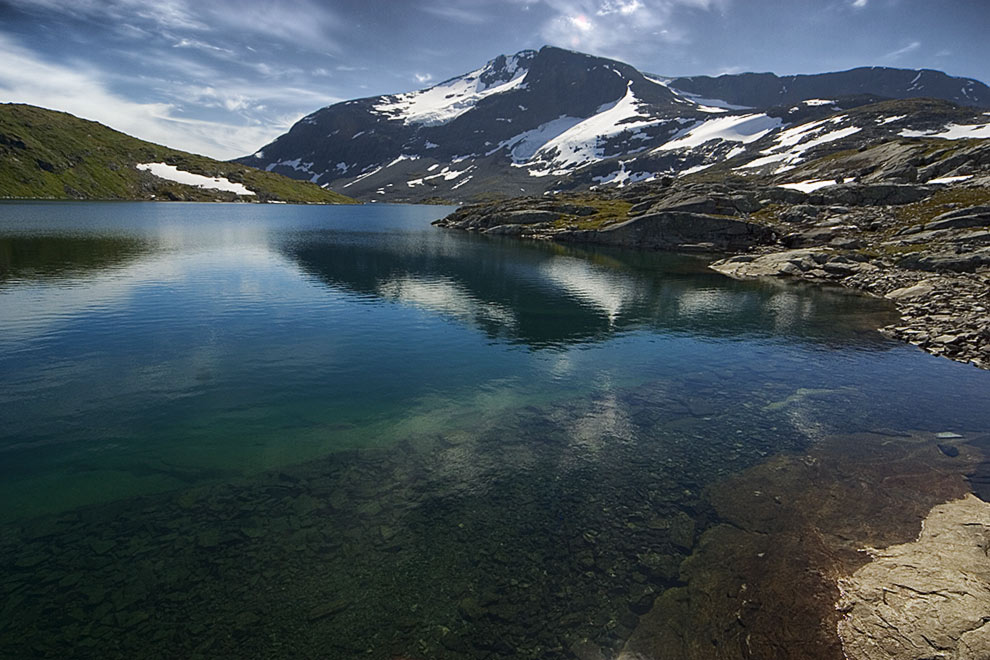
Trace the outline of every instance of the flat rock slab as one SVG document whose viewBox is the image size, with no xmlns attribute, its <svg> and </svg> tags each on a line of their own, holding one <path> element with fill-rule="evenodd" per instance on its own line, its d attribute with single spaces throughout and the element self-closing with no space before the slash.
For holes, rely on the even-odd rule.
<svg viewBox="0 0 990 660">
<path fill-rule="evenodd" d="M 935 506 L 926 518 L 920 536 L 916 541 L 871 551 L 874 560 L 839 582 L 842 595 L 838 608 L 849 613 L 837 625 L 847 660 L 915 660 L 922 658 L 953 660 L 977 660 L 990 657 L 990 504 L 969 493 L 964 498 Z"/>
</svg>

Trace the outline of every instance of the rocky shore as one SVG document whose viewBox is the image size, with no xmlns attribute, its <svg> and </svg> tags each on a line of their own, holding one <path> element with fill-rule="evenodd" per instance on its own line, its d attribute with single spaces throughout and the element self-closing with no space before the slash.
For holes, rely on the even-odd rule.
<svg viewBox="0 0 990 660">
<path fill-rule="evenodd" d="M 967 150 L 936 152 L 913 165 L 890 169 L 882 182 L 857 176 L 782 185 L 779 179 L 755 179 L 728 175 L 715 180 L 670 178 L 613 190 L 560 194 L 465 206 L 435 223 L 439 226 L 494 235 L 633 248 L 714 253 L 721 257 L 710 267 L 734 278 L 784 277 L 851 288 L 895 302 L 902 316 L 900 323 L 879 329 L 886 335 L 915 345 L 931 353 L 990 370 L 990 146 L 978 142 Z M 919 168 L 932 170 L 925 175 L 926 184 L 911 183 Z"/>
</svg>

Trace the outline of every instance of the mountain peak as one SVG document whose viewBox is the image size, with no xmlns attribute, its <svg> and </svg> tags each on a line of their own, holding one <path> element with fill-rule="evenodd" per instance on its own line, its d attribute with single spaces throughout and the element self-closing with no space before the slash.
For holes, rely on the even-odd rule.
<svg viewBox="0 0 990 660">
<path fill-rule="evenodd" d="M 897 104 L 862 113 L 853 109 L 883 100 L 929 96 L 962 105 L 990 104 L 990 91 L 981 83 L 928 70 L 866 68 L 816 75 L 778 76 L 770 72 L 668 79 L 646 75 L 626 63 L 551 46 L 495 57 L 478 69 L 417 91 L 342 102 L 311 114 L 245 162 L 367 199 L 415 201 L 438 196 L 465 200 L 477 195 L 539 193 L 564 188 L 627 184 L 661 176 L 695 172 L 719 164 L 727 172 L 785 172 L 830 150 L 845 149 L 895 138 L 948 135 L 990 137 L 986 116 L 969 108 L 946 105 L 921 112 L 901 111 Z"/>
</svg>

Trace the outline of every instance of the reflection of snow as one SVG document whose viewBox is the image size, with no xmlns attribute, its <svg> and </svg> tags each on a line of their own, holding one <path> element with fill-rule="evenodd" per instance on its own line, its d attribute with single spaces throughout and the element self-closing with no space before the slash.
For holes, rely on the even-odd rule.
<svg viewBox="0 0 990 660">
<path fill-rule="evenodd" d="M 580 300 L 588 303 L 605 313 L 610 322 L 614 322 L 624 306 L 631 302 L 635 295 L 633 284 L 629 279 L 618 275 L 613 272 L 596 269 L 583 260 L 569 257 L 559 257 L 552 260 L 542 267 L 542 273 L 550 280 Z"/>
<path fill-rule="evenodd" d="M 378 287 L 378 292 L 382 297 L 456 318 L 471 323 L 481 320 L 507 327 L 516 326 L 516 318 L 511 309 L 497 303 L 480 301 L 474 297 L 460 285 L 447 279 L 426 279 L 408 276 L 387 280 Z"/>
</svg>

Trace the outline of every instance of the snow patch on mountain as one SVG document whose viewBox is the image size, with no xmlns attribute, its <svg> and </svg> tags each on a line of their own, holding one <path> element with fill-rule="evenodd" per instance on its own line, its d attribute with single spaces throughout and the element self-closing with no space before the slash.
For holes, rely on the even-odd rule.
<svg viewBox="0 0 990 660">
<path fill-rule="evenodd" d="M 534 159 L 545 162 L 545 167 L 531 169 L 530 174 L 534 176 L 558 175 L 604 157 L 602 141 L 626 132 L 634 136 L 639 129 L 660 124 L 662 120 L 652 118 L 642 112 L 642 104 L 635 95 L 630 81 L 623 97 L 613 103 L 604 105 L 598 109 L 597 113 L 581 121 L 543 145 L 534 155 Z"/>
<path fill-rule="evenodd" d="M 597 176 L 592 179 L 597 185 L 611 185 L 620 188 L 622 188 L 629 184 L 646 181 L 651 181 L 656 178 L 656 174 L 648 171 L 630 171 L 626 169 L 627 161 L 620 161 L 618 170 L 614 171 L 607 175 L 603 176 Z"/>
<path fill-rule="evenodd" d="M 778 173 L 791 169 L 804 158 L 806 152 L 820 145 L 850 136 L 862 130 L 860 127 L 852 126 L 832 130 L 832 126 L 845 120 L 847 116 L 843 115 L 829 119 L 811 122 L 781 131 L 774 140 L 774 146 L 760 152 L 763 156 L 736 168 L 736 170 L 757 168 L 779 163 L 779 167 L 774 171 Z"/>
<path fill-rule="evenodd" d="M 762 114 L 742 115 L 721 117 L 698 122 L 675 135 L 673 139 L 655 149 L 654 152 L 696 147 L 712 140 L 719 140 L 747 144 L 755 141 L 782 125 L 782 119 Z"/>
<path fill-rule="evenodd" d="M 584 120 L 579 117 L 573 117 L 565 115 L 561 115 L 556 119 L 546 122 L 533 129 L 526 131 L 500 143 L 497 147 L 486 153 L 486 156 L 491 155 L 504 148 L 509 148 L 512 159 L 514 165 L 522 165 L 527 163 L 542 146 Z"/>
<path fill-rule="evenodd" d="M 444 167 L 439 173 L 407 181 L 407 185 L 410 189 L 423 184 L 427 181 L 441 178 L 446 181 L 454 180 L 458 177 L 471 171 L 476 168 L 473 164 L 464 170 L 452 170 L 448 167 Z M 433 171 L 432 167 L 427 171 Z"/>
<path fill-rule="evenodd" d="M 796 190 L 807 193 L 812 192 L 821 188 L 837 185 L 841 182 L 830 179 L 828 180 L 809 180 L 798 182 L 781 184 L 777 187 Z M 849 183 L 855 179 L 852 177 L 842 179 L 841 183 Z"/>
<path fill-rule="evenodd" d="M 930 137 L 956 140 L 954 139 L 990 138 L 990 124 L 974 125 L 970 125 L 948 124 L 941 132 L 933 131 L 902 130 L 899 135 L 903 137 Z"/>
<path fill-rule="evenodd" d="M 957 175 L 955 176 L 947 176 L 931 179 L 926 182 L 928 184 L 948 184 L 955 183 L 971 179 L 975 175 Z"/>
<path fill-rule="evenodd" d="M 736 105 L 720 99 L 708 98 L 704 98 L 699 95 L 667 86 L 670 90 L 690 103 L 696 105 L 698 110 L 711 113 L 723 113 L 727 111 L 736 111 L 753 109 L 749 106 Z"/>
<path fill-rule="evenodd" d="M 905 119 L 908 115 L 897 115 L 893 116 L 884 118 L 879 118 L 876 122 L 880 125 L 886 125 L 898 121 Z"/>
<path fill-rule="evenodd" d="M 149 172 L 155 176 L 160 178 L 182 184 L 194 186 L 200 188 L 234 193 L 238 195 L 256 195 L 256 193 L 239 183 L 234 183 L 223 177 L 209 177 L 179 170 L 176 166 L 169 165 L 164 163 L 135 164 L 136 169 Z"/>
<path fill-rule="evenodd" d="M 382 101 L 372 106 L 373 111 L 388 116 L 390 120 L 400 120 L 406 124 L 418 124 L 426 126 L 442 125 L 473 109 L 481 99 L 523 86 L 528 69 L 520 65 L 520 56 L 506 57 L 506 66 L 500 71 L 493 71 L 494 60 L 483 67 L 465 75 L 451 79 L 427 89 L 382 97 Z"/>
</svg>

